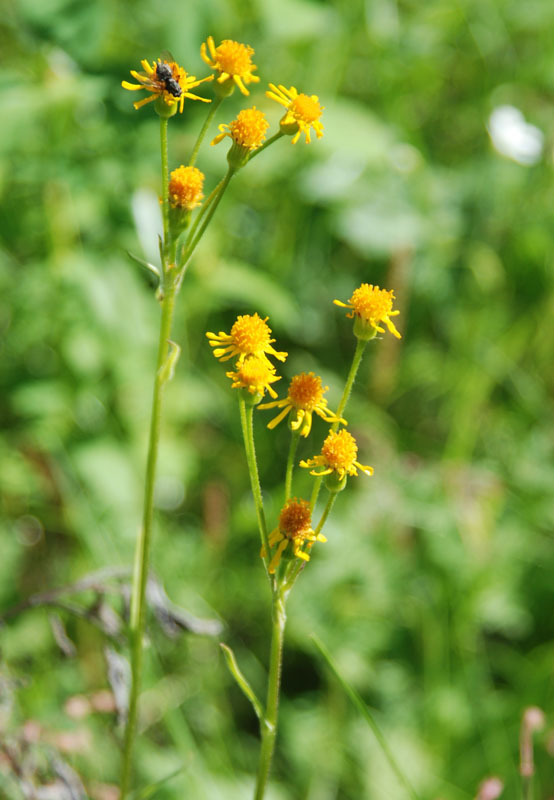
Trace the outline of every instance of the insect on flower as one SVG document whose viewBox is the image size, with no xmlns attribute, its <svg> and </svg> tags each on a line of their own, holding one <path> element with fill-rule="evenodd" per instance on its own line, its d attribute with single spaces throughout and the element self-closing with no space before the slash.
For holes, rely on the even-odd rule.
<svg viewBox="0 0 554 800">
<path fill-rule="evenodd" d="M 178 108 L 182 113 L 185 98 L 197 100 L 204 102 L 212 102 L 208 99 L 200 97 L 189 91 L 205 81 L 213 80 L 213 76 L 197 80 L 195 76 L 188 74 L 185 69 L 175 62 L 170 53 L 164 53 L 158 60 L 151 63 L 145 59 L 141 61 L 143 71 L 130 70 L 137 83 L 122 81 L 123 88 L 132 91 L 147 90 L 151 95 L 133 104 L 137 110 L 148 103 L 161 98 L 169 108 L 178 104 Z"/>
<path fill-rule="evenodd" d="M 166 90 L 175 97 L 179 98 L 182 93 L 182 89 L 177 80 L 173 76 L 172 70 L 169 64 L 165 61 L 158 60 L 156 64 L 156 71 L 155 73 L 157 80 L 161 82 Z"/>
</svg>

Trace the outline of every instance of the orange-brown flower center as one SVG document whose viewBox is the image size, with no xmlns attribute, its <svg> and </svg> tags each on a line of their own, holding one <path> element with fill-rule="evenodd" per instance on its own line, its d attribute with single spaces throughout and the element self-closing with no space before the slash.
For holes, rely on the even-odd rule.
<svg viewBox="0 0 554 800">
<path fill-rule="evenodd" d="M 280 512 L 279 523 L 279 529 L 288 539 L 305 538 L 306 534 L 311 530 L 311 515 L 309 502 L 294 498 L 289 500 Z"/>
<path fill-rule="evenodd" d="M 313 99 L 311 96 L 301 93 L 291 102 L 290 109 L 295 118 L 310 124 L 318 120 L 322 114 L 323 110 L 318 101 Z"/>
<path fill-rule="evenodd" d="M 204 175 L 200 170 L 195 167 L 187 166 L 181 166 L 171 172 L 169 187 L 169 196 L 171 204 L 173 207 L 191 210 L 198 205 L 203 196 L 202 191 L 204 179 Z"/>
<path fill-rule="evenodd" d="M 288 392 L 288 397 L 292 404 L 298 409 L 302 409 L 308 411 L 313 411 L 316 406 L 320 403 L 323 397 L 324 390 L 321 382 L 321 378 L 310 371 L 310 373 L 302 373 L 293 377 L 290 384 Z"/>
<path fill-rule="evenodd" d="M 254 149 L 260 146 L 266 137 L 265 135 L 268 128 L 269 124 L 263 112 L 254 107 L 249 109 L 244 109 L 240 111 L 236 119 L 229 124 L 231 135 L 234 141 L 241 146 L 250 149 Z"/>
<path fill-rule="evenodd" d="M 251 57 L 254 52 L 253 48 L 232 40 L 224 40 L 216 49 L 216 64 L 218 69 L 231 75 L 245 76 L 249 74 L 253 67 Z"/>
<path fill-rule="evenodd" d="M 354 437 L 347 431 L 343 429 L 337 433 L 331 432 L 324 442 L 321 452 L 329 466 L 333 469 L 348 469 L 355 461 L 357 456 L 358 450 Z"/>
<path fill-rule="evenodd" d="M 263 352 L 270 343 L 271 330 L 264 320 L 256 313 L 253 315 L 243 315 L 238 317 L 231 329 L 231 335 L 238 350 L 243 354 L 253 354 Z"/>
<path fill-rule="evenodd" d="M 350 300 L 351 305 L 359 316 L 368 321 L 385 319 L 392 311 L 394 295 L 393 291 L 382 290 L 379 287 L 364 283 L 359 288 L 355 290 Z"/>
</svg>

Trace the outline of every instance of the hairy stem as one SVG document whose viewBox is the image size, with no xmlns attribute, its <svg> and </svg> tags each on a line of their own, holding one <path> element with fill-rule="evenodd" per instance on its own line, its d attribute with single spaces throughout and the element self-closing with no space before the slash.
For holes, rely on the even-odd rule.
<svg viewBox="0 0 554 800">
<path fill-rule="evenodd" d="M 272 632 L 267 699 L 265 713 L 260 723 L 261 735 L 261 748 L 257 779 L 254 796 L 254 800 L 263 800 L 268 779 L 275 746 L 278 712 L 284 634 L 286 621 L 285 604 L 285 599 L 280 587 L 276 587 L 273 594 L 272 623 Z"/>
</svg>

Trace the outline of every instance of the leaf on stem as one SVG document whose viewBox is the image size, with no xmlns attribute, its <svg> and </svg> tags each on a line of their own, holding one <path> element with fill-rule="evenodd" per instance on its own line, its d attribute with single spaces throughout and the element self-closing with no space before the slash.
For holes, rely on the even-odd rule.
<svg viewBox="0 0 554 800">
<path fill-rule="evenodd" d="M 171 340 L 168 340 L 170 351 L 165 361 L 161 367 L 158 374 L 161 382 L 164 383 L 171 380 L 173 377 L 176 365 L 180 355 L 181 349 L 179 345 Z"/>
<path fill-rule="evenodd" d="M 332 672 L 356 708 L 367 722 L 398 780 L 404 786 L 412 800 L 419 800 L 418 796 L 399 766 L 371 712 L 358 693 L 346 680 L 341 674 L 336 664 L 327 649 L 315 634 L 310 634 L 311 639 Z"/>
<path fill-rule="evenodd" d="M 161 277 L 159 269 L 156 266 L 134 254 L 129 251 L 127 251 L 128 256 L 133 260 L 144 268 L 147 272 L 149 284 L 154 288 L 157 288 L 160 283 Z"/>
<path fill-rule="evenodd" d="M 250 685 L 238 666 L 235 656 L 231 648 L 220 642 L 220 647 L 222 648 L 228 669 L 243 692 L 252 705 L 256 714 L 259 719 L 263 719 L 263 710 L 260 702 L 256 696 Z"/>
</svg>

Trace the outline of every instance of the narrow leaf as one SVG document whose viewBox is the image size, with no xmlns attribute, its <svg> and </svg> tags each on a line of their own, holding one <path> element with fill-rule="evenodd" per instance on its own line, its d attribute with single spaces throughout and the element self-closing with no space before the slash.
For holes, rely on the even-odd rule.
<svg viewBox="0 0 554 800">
<path fill-rule="evenodd" d="M 224 654 L 227 666 L 229 670 L 246 697 L 248 698 L 252 705 L 256 714 L 259 719 L 263 719 L 263 710 L 260 702 L 243 674 L 238 666 L 235 656 L 231 648 L 221 642 L 220 645 Z"/>
<path fill-rule="evenodd" d="M 327 649 L 315 634 L 311 634 L 310 637 L 331 670 L 354 705 L 364 718 L 368 724 L 388 761 L 391 768 L 400 782 L 413 800 L 419 800 L 418 796 L 399 766 L 371 712 L 358 693 L 345 679 L 341 674 L 336 664 Z"/>
<path fill-rule="evenodd" d="M 154 265 L 129 251 L 127 251 L 128 256 L 137 263 L 147 270 L 149 274 L 149 280 L 151 284 L 156 288 L 160 282 L 161 278 L 159 269 Z"/>
<path fill-rule="evenodd" d="M 162 382 L 170 381 L 173 377 L 176 365 L 180 355 L 181 350 L 180 346 L 169 339 L 170 351 L 166 359 L 159 371 L 159 377 Z"/>
</svg>

